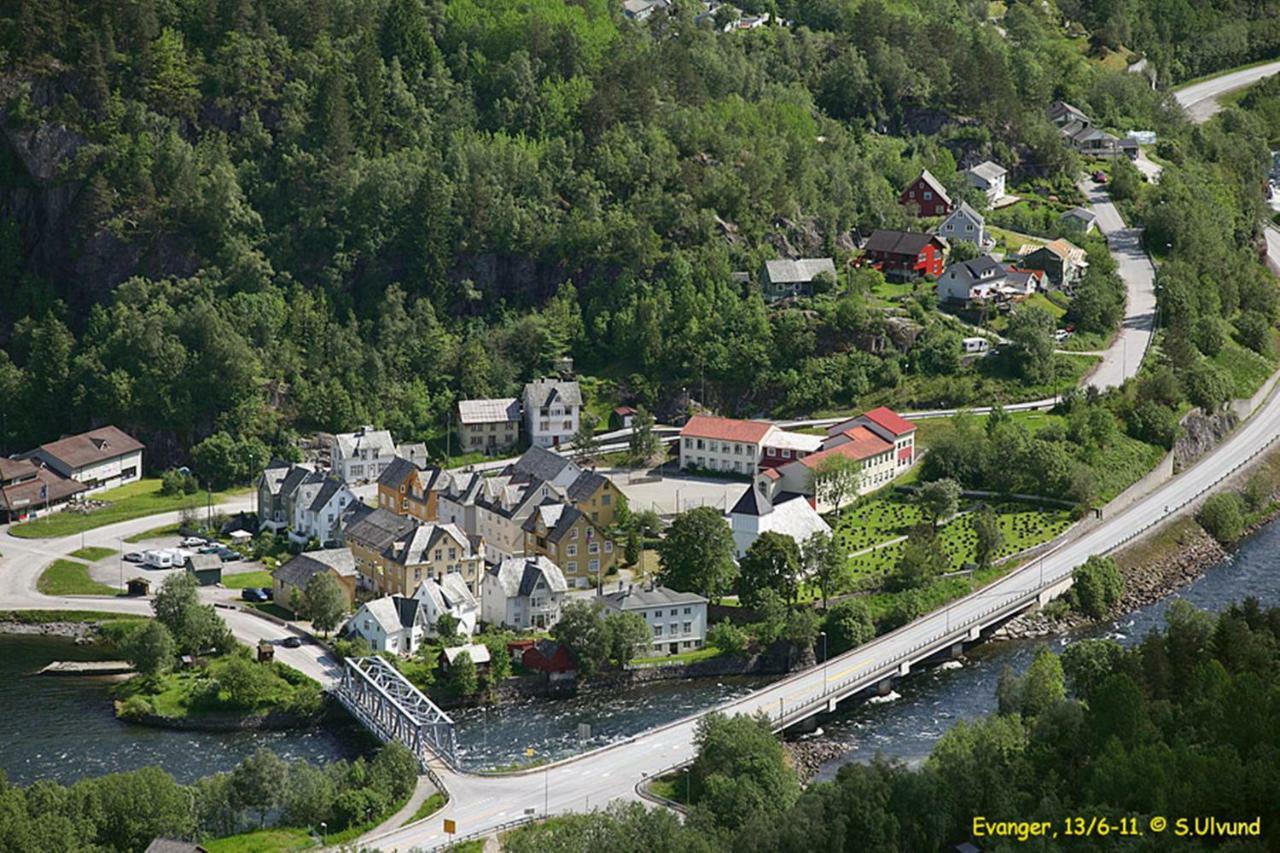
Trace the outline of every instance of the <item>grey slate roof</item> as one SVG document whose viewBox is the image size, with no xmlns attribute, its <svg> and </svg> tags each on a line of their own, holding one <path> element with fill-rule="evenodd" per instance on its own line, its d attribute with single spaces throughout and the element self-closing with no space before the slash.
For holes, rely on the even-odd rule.
<svg viewBox="0 0 1280 853">
<path fill-rule="evenodd" d="M 309 507 L 310 511 L 315 512 L 320 512 L 329 502 L 346 484 L 340 479 L 332 477 L 327 477 L 316 494 Z"/>
<path fill-rule="evenodd" d="M 340 576 L 354 576 L 356 571 L 353 555 L 348 547 L 307 552 L 296 555 L 276 570 L 272 577 L 282 583 L 304 589 L 311 577 L 331 570 Z"/>
<path fill-rule="evenodd" d="M 760 516 L 767 515 L 773 511 L 773 505 L 755 487 L 749 487 L 730 510 L 730 515 Z"/>
<path fill-rule="evenodd" d="M 397 456 L 386 466 L 376 482 L 380 485 L 391 487 L 397 487 L 412 474 L 414 474 L 419 470 L 416 465 L 403 457 Z"/>
<path fill-rule="evenodd" d="M 582 406 L 582 400 L 579 384 L 575 381 L 570 381 L 551 379 L 540 379 L 525 385 L 524 396 L 529 406 L 536 408 L 541 408 L 557 401 L 567 405 Z"/>
<path fill-rule="evenodd" d="M 185 558 L 184 562 L 184 566 L 189 566 L 192 571 L 198 571 L 212 569 L 221 569 L 223 565 L 222 559 L 216 554 L 194 554 Z"/>
<path fill-rule="evenodd" d="M 372 550 L 381 551 L 398 539 L 405 537 L 416 525 L 416 520 L 400 516 L 381 508 L 376 508 L 366 514 L 353 515 L 345 530 L 346 537 Z"/>
<path fill-rule="evenodd" d="M 550 541 L 558 543 L 568 532 L 579 518 L 584 517 L 582 513 L 571 505 L 550 498 L 545 502 L 538 506 L 521 528 L 527 532 L 536 532 L 538 520 L 547 528 L 546 538 Z"/>
<path fill-rule="evenodd" d="M 535 557 L 511 557 L 503 560 L 488 571 L 497 580 L 507 597 L 524 597 L 530 595 L 540 577 L 552 592 L 565 592 L 569 587 L 559 567 L 545 556 L 541 555 Z"/>
<path fill-rule="evenodd" d="M 872 232 L 864 247 L 865 250 L 904 255 L 918 255 L 930 242 L 941 239 L 935 235 L 924 233 L 880 229 Z"/>
<path fill-rule="evenodd" d="M 606 477 L 594 472 L 584 472 L 569 486 L 566 493 L 568 498 L 573 501 L 578 502 L 589 499 L 603 485 L 608 482 Z"/>
<path fill-rule="evenodd" d="M 570 467 L 580 470 L 571 460 L 542 447 L 532 446 L 503 472 L 510 474 L 520 474 L 549 482 L 556 480 L 565 469 Z"/>
<path fill-rule="evenodd" d="M 969 173 L 989 183 L 1008 173 L 1006 169 L 993 161 L 987 160 L 969 169 Z"/>
<path fill-rule="evenodd" d="M 603 600 L 606 605 L 620 610 L 630 610 L 669 605 L 676 605 L 706 603 L 707 599 L 694 593 L 678 592 L 662 586 L 656 586 L 652 588 L 633 586 L 627 590 L 603 595 Z"/>
<path fill-rule="evenodd" d="M 425 554 L 444 538 L 452 539 L 460 548 L 467 549 L 469 541 L 465 534 L 455 523 L 416 523 L 411 529 L 406 531 L 406 537 L 398 537 L 381 550 L 383 554 L 399 563 L 408 565 L 427 561 Z"/>
</svg>

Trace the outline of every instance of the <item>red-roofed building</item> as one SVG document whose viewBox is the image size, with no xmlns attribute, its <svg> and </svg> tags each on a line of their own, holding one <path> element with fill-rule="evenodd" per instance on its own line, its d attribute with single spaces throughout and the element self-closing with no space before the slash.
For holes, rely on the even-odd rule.
<svg viewBox="0 0 1280 853">
<path fill-rule="evenodd" d="M 854 427 L 864 427 L 894 445 L 894 459 L 895 475 L 910 467 L 915 462 L 914 445 L 915 425 L 886 407 L 880 407 L 829 427 L 824 447 L 830 447 L 840 442 L 840 437 Z"/>
<path fill-rule="evenodd" d="M 946 189 L 938 179 L 925 169 L 917 179 L 910 184 L 900 195 L 899 203 L 923 217 L 945 216 L 953 211 L 954 205 Z"/>
<path fill-rule="evenodd" d="M 732 419 L 705 415 L 694 415 L 683 427 L 680 434 L 680 465 L 682 469 L 692 467 L 712 471 L 721 471 L 753 475 L 764 458 L 764 450 L 771 436 L 780 430 L 773 424 L 761 421 Z"/>
</svg>

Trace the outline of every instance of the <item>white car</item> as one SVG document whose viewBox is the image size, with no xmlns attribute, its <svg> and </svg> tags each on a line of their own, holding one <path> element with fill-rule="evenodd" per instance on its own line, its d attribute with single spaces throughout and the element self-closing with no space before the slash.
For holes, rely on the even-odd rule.
<svg viewBox="0 0 1280 853">
<path fill-rule="evenodd" d="M 1065 329 L 1059 329 L 1054 333 L 1055 340 L 1060 343 L 1068 339 L 1072 333 Z"/>
<path fill-rule="evenodd" d="M 189 536 L 181 539 L 180 546 L 188 548 L 194 548 L 204 546 L 208 544 L 207 540 L 203 538 L 193 536 Z"/>
</svg>

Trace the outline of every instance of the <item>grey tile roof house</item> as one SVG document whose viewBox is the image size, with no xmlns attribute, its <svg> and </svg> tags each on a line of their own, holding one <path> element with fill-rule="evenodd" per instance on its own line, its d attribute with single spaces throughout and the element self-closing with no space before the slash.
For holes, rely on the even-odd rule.
<svg viewBox="0 0 1280 853">
<path fill-rule="evenodd" d="M 828 258 L 778 259 L 765 262 L 762 277 L 762 290 L 766 299 L 780 299 L 788 296 L 813 294 L 813 281 L 820 275 L 824 274 L 830 277 L 833 283 L 836 279 L 836 271 L 833 259 Z"/>
</svg>

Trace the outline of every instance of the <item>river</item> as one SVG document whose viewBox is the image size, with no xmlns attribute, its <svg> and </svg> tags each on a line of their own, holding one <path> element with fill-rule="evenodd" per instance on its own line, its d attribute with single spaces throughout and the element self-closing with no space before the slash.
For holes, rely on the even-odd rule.
<svg viewBox="0 0 1280 853">
<path fill-rule="evenodd" d="M 301 732 L 192 733 L 161 730 L 122 723 L 113 716 L 109 699 L 110 679 L 36 676 L 35 671 L 54 659 L 91 659 L 96 652 L 56 638 L 0 636 L 0 717 L 13 735 L 0 742 L 0 770 L 23 785 L 44 777 L 64 782 L 153 764 L 162 766 L 184 782 L 231 767 L 259 746 L 268 746 L 287 758 L 319 762 L 352 757 L 367 748 L 368 739 L 348 727 L 333 727 Z M 564 700 L 532 700 L 491 709 L 469 709 L 453 712 L 462 767 L 473 770 L 561 758 L 635 734 L 746 693 L 763 683 L 755 678 L 662 682 L 624 691 L 595 692 Z M 847 745 L 847 753 L 823 767 L 818 778 L 830 778 L 841 764 L 883 756 L 910 761 L 922 759 L 951 724 L 994 712 L 996 682 L 1005 664 L 1019 671 L 1028 665 L 1040 642 L 997 642 L 971 648 L 960 668 L 921 670 L 895 684 L 899 699 L 884 703 L 851 703 L 823 723 L 824 735 Z M 1245 542 L 1233 556 L 1175 595 L 1079 636 L 1111 635 L 1123 643 L 1138 642 L 1149 630 L 1160 627 L 1170 600 L 1182 597 L 1201 609 L 1218 610 L 1251 594 L 1268 606 L 1280 605 L 1280 523 L 1276 521 Z M 1059 649 L 1074 638 L 1053 638 L 1052 644 Z"/>
<path fill-rule="evenodd" d="M 0 719 L 5 721 L 5 736 L 0 743 L 0 768 L 14 783 L 29 784 L 43 778 L 69 784 L 79 779 L 153 765 L 162 766 L 183 783 L 230 768 L 263 745 L 289 760 L 302 759 L 322 763 L 339 758 L 352 758 L 369 750 L 369 739 L 357 727 L 331 726 L 304 731 L 207 733 L 165 730 L 125 723 L 115 718 L 109 692 L 116 680 L 103 677 L 40 676 L 35 673 L 52 660 L 101 660 L 101 650 L 77 646 L 67 638 L 0 635 Z"/>
<path fill-rule="evenodd" d="M 842 764 L 869 761 L 878 754 L 910 763 L 925 759 L 938 739 L 956 722 L 987 715 L 997 711 L 995 692 L 1000 673 L 1007 664 L 1018 673 L 1029 665 L 1038 647 L 1048 641 L 1058 651 L 1076 639 L 1104 636 L 1128 646 L 1140 642 L 1150 630 L 1163 628 L 1164 615 L 1173 599 L 1183 599 L 1203 610 L 1217 611 L 1252 595 L 1265 606 L 1280 606 L 1280 521 L 1273 522 L 1241 544 L 1232 556 L 1207 571 L 1202 577 L 1172 595 L 1111 622 L 1087 628 L 1071 636 L 1035 641 L 1005 641 L 982 644 L 968 651 L 961 668 L 931 668 L 898 680 L 893 688 L 900 698 L 884 703 L 855 703 L 822 722 L 823 735 L 849 746 L 846 754 L 823 765 L 816 778 L 831 779 Z"/>
</svg>

